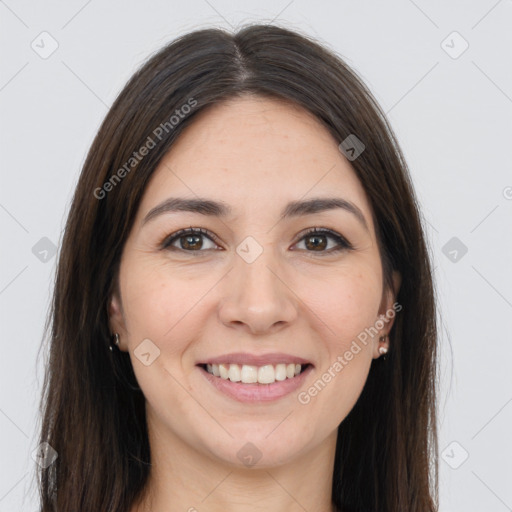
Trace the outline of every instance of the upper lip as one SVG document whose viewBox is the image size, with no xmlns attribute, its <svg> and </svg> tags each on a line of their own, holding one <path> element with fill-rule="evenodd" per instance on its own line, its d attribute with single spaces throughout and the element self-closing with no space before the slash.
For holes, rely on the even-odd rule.
<svg viewBox="0 0 512 512">
<path fill-rule="evenodd" d="M 288 364 L 300 364 L 304 365 L 309 364 L 313 364 L 303 358 L 289 354 L 283 353 L 272 353 L 256 355 L 245 353 L 231 353 L 215 357 L 208 358 L 198 363 L 199 364 L 232 364 L 262 366 L 269 364 L 277 364 L 281 363 Z"/>
</svg>

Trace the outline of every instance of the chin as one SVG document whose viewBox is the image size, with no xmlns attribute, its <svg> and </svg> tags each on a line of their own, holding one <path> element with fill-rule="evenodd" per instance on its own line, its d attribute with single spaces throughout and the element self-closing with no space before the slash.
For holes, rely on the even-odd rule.
<svg viewBox="0 0 512 512">
<path fill-rule="evenodd" d="M 307 451 L 307 439 L 292 438 L 287 431 L 277 432 L 271 432 L 276 425 L 275 421 L 271 429 L 255 429 L 252 435 L 245 431 L 242 435 L 238 435 L 227 427 L 233 437 L 223 436 L 223 441 L 211 446 L 211 436 L 205 447 L 214 458 L 232 466 L 263 469 L 271 468 L 292 462 L 303 453 Z"/>
</svg>

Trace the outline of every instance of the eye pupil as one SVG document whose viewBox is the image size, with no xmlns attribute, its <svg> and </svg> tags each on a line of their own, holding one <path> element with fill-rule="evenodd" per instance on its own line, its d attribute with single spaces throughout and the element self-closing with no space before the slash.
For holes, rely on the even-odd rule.
<svg viewBox="0 0 512 512">
<path fill-rule="evenodd" d="M 201 236 L 197 235 L 188 235 L 184 237 L 181 239 L 186 241 L 181 243 L 183 249 L 198 249 L 202 247 L 202 241 Z M 199 244 L 199 247 L 196 245 Z M 190 241 L 193 240 L 193 242 Z"/>
<path fill-rule="evenodd" d="M 306 245 L 310 248 L 316 249 L 320 248 L 321 249 L 325 249 L 326 245 L 325 241 L 326 237 L 324 236 L 315 235 L 308 237 Z M 311 246 L 308 242 L 311 240 L 315 240 Z M 323 244 L 322 242 L 318 242 L 319 239 L 323 241 Z"/>
</svg>

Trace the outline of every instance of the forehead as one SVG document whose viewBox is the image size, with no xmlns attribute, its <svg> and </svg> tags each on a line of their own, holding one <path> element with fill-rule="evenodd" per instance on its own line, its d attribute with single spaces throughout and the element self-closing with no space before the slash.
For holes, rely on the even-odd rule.
<svg viewBox="0 0 512 512">
<path fill-rule="evenodd" d="M 228 203 L 237 215 L 248 214 L 253 210 L 261 215 L 262 206 L 269 213 L 280 211 L 284 203 L 302 198 L 337 195 L 358 204 L 371 227 L 371 209 L 363 188 L 350 164 L 337 147 L 339 143 L 323 125 L 312 114 L 298 106 L 283 101 L 258 97 L 242 97 L 223 102 L 200 112 L 191 124 L 184 130 L 156 169 L 144 196 L 141 206 L 141 213 L 146 212 L 156 204 L 170 196 L 207 197 Z"/>
</svg>

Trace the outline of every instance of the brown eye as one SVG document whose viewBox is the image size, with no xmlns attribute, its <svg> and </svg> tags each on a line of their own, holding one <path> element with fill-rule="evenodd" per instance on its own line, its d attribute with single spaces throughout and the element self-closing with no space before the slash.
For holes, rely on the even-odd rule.
<svg viewBox="0 0 512 512">
<path fill-rule="evenodd" d="M 199 249 L 202 247 L 203 243 L 202 239 L 202 235 L 187 235 L 179 238 L 178 240 L 181 240 L 181 248 L 184 249 Z"/>
<path fill-rule="evenodd" d="M 326 248 L 328 244 L 327 243 L 327 237 L 324 235 L 310 235 L 306 237 L 305 236 L 306 243 L 306 247 L 309 249 L 316 250 L 320 249 L 321 250 Z"/>
<path fill-rule="evenodd" d="M 219 246 L 212 240 L 213 236 L 208 231 L 201 228 L 187 228 L 179 231 L 167 237 L 162 244 L 162 249 L 176 250 L 180 250 L 188 252 L 203 252 L 210 249 L 215 249 Z M 205 240 L 209 241 L 213 246 L 208 247 L 208 241 L 205 245 Z"/>
<path fill-rule="evenodd" d="M 348 250 L 353 249 L 352 245 L 340 235 L 330 230 L 315 228 L 313 228 L 304 235 L 299 242 L 300 243 L 304 240 L 304 246 L 308 252 L 331 253 L 343 250 Z M 329 240 L 333 240 L 335 243 L 329 242 Z"/>
</svg>

